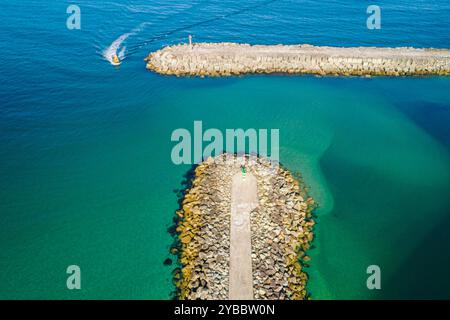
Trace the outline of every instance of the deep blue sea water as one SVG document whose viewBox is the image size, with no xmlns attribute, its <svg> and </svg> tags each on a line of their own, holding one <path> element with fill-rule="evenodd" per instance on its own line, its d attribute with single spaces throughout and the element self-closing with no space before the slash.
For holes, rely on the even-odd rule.
<svg viewBox="0 0 450 320">
<path fill-rule="evenodd" d="M 192 128 L 193 120 L 202 120 L 205 128 L 280 128 L 280 161 L 293 171 L 300 171 L 318 203 L 316 237 L 311 255 L 309 290 L 315 299 L 351 298 L 450 298 L 450 199 L 450 79 L 439 77 L 417 78 L 320 78 L 309 76 L 254 76 L 213 79 L 163 77 L 146 71 L 143 59 L 149 52 L 166 45 L 186 42 L 189 34 L 197 41 L 330 45 L 337 46 L 404 46 L 450 48 L 450 2 L 446 0 L 426 1 L 269 1 L 151 1 L 28 1 L 6 1 L 2 3 L 0 14 L 0 133 L 0 298 L 93 298 L 168 299 L 172 290 L 171 267 L 163 265 L 172 239 L 167 231 L 178 204 L 174 189 L 180 188 L 187 167 L 172 164 L 170 133 L 177 128 Z M 82 272 L 82 290 L 72 292 L 66 288 L 66 267 L 72 264 L 80 265 Z M 380 265 L 382 272 L 382 290 L 370 292 L 366 287 L 366 267 L 372 264 Z M 368 30 L 366 8 L 370 3 L 381 6 L 382 30 Z M 69 30 L 66 26 L 68 4 L 77 4 L 81 9 L 81 30 Z M 125 54 L 121 67 L 114 67 L 103 57 L 105 50 L 116 48 Z"/>
</svg>

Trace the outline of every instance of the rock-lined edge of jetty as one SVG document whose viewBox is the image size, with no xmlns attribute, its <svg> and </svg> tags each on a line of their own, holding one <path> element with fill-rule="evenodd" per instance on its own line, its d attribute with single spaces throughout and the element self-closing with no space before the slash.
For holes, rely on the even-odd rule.
<svg viewBox="0 0 450 320">
<path fill-rule="evenodd" d="M 232 43 L 197 43 L 192 45 L 186 44 L 167 46 L 150 54 L 145 58 L 147 69 L 165 75 L 188 76 L 227 76 L 247 74 L 269 74 L 273 73 L 329 75 L 338 76 L 412 76 L 435 75 L 446 76 L 450 75 L 450 50 L 444 49 L 400 47 L 396 48 L 370 47 L 336 47 L 304 45 L 256 45 Z"/>
<path fill-rule="evenodd" d="M 314 199 L 308 197 L 304 187 L 291 173 L 281 166 L 275 166 L 267 159 L 251 155 L 240 156 L 229 154 L 223 154 L 214 158 L 209 158 L 195 167 L 195 173 L 190 187 L 186 190 L 180 208 L 176 213 L 178 222 L 176 228 L 179 246 L 179 267 L 174 271 L 174 281 L 177 288 L 177 299 L 228 299 L 229 277 L 231 192 L 233 176 L 241 171 L 241 166 L 245 165 L 246 171 L 256 177 L 258 186 L 258 207 L 251 212 L 251 228 L 253 283 L 254 299 L 305 299 L 309 297 L 306 291 L 306 284 L 308 277 L 302 267 L 311 259 L 305 254 L 312 242 L 314 221 L 312 212 L 315 207 Z"/>
</svg>

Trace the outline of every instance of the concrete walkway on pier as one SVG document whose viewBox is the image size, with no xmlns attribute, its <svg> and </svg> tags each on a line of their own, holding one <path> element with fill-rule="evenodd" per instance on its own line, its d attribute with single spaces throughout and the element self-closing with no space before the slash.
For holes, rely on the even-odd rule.
<svg viewBox="0 0 450 320">
<path fill-rule="evenodd" d="M 231 202 L 230 245 L 229 300 L 253 300 L 253 294 L 252 260 L 251 255 L 252 251 L 251 242 L 250 212 L 258 206 L 257 181 L 253 175 L 248 173 L 245 176 L 240 172 L 233 177 L 232 183 Z"/>
</svg>

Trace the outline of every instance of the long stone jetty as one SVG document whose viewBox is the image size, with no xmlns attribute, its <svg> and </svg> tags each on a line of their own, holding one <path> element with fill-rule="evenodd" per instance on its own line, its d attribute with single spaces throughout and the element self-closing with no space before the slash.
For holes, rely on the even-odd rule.
<svg viewBox="0 0 450 320">
<path fill-rule="evenodd" d="M 407 47 L 392 48 L 372 47 L 336 47 L 304 45 L 255 45 L 232 43 L 196 43 L 194 44 L 183 44 L 168 46 L 150 54 L 146 57 L 147 69 L 166 75 L 187 76 L 226 76 L 257 73 L 315 74 L 319 75 L 354 76 L 381 76 L 450 75 L 450 49 L 423 49 Z"/>
<path fill-rule="evenodd" d="M 307 253 L 313 239 L 313 229 L 314 223 L 312 211 L 315 207 L 314 200 L 308 196 L 302 184 L 287 170 L 281 166 L 275 166 L 268 159 L 247 155 L 224 154 L 213 158 L 210 158 L 196 166 L 192 184 L 184 195 L 181 207 L 177 212 L 178 220 L 176 231 L 179 242 L 178 254 L 180 267 L 175 269 L 173 273 L 179 299 L 305 299 L 309 297 L 306 291 L 307 275 L 303 269 L 310 259 Z"/>
</svg>

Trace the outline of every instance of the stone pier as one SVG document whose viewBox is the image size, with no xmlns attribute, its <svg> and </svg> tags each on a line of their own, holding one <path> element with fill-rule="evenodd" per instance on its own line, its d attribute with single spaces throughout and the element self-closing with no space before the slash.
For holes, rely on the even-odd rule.
<svg viewBox="0 0 450 320">
<path fill-rule="evenodd" d="M 191 46 L 184 44 L 166 47 L 150 54 L 146 59 L 148 69 L 161 74 L 183 76 L 226 76 L 256 73 L 314 74 L 318 75 L 361 76 L 381 76 L 450 75 L 450 50 L 444 49 L 400 47 L 396 48 L 368 47 L 335 47 L 303 45 L 255 45 L 232 43 L 196 43 Z"/>
<path fill-rule="evenodd" d="M 170 251 L 178 252 L 180 268 L 176 268 L 173 273 L 179 299 L 308 299 L 306 289 L 307 275 L 302 268 L 311 260 L 307 255 L 313 237 L 313 216 L 314 200 L 308 196 L 302 184 L 287 170 L 281 166 L 277 166 L 267 159 L 251 155 L 241 156 L 224 154 L 200 163 L 195 169 L 195 176 L 182 201 L 182 207 L 176 212 L 178 219 L 176 231 L 180 246 L 174 248 Z M 240 168 L 244 165 L 246 170 L 245 179 Z"/>
</svg>

